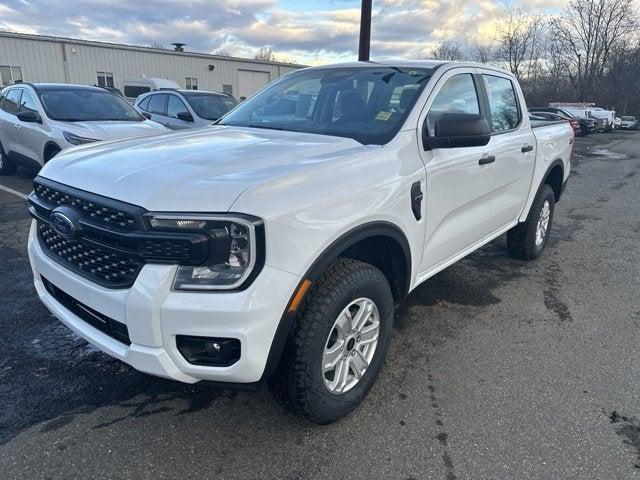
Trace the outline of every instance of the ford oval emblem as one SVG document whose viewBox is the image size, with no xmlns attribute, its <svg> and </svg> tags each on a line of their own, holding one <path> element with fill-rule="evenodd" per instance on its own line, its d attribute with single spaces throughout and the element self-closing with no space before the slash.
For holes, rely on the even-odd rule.
<svg viewBox="0 0 640 480">
<path fill-rule="evenodd" d="M 57 234 L 66 239 L 72 239 L 78 236 L 80 229 L 78 219 L 78 215 L 72 208 L 62 206 L 64 207 L 58 207 L 54 209 L 50 216 L 50 223 L 51 227 Z"/>
</svg>

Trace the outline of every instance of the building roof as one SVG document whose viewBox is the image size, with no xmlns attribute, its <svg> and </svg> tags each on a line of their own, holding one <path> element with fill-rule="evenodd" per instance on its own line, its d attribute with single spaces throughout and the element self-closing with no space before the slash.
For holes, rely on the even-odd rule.
<svg viewBox="0 0 640 480">
<path fill-rule="evenodd" d="M 151 53 L 182 56 L 231 61 L 284 66 L 296 68 L 306 67 L 303 65 L 282 62 L 273 62 L 253 59 L 186 51 L 180 52 L 168 49 L 153 47 L 114 43 L 90 40 L 85 40 L 68 37 L 60 37 L 20 33 L 5 31 L 0 31 L 0 37 L 22 39 L 49 42 L 56 42 L 97 47 L 136 51 Z"/>
</svg>

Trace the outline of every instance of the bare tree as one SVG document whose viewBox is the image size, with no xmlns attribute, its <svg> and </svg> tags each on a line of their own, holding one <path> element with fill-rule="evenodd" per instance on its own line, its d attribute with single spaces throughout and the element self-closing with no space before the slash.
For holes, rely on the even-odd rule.
<svg viewBox="0 0 640 480">
<path fill-rule="evenodd" d="M 477 44 L 470 47 L 470 57 L 474 62 L 483 63 L 490 63 L 495 60 L 495 50 L 493 46 L 489 44 Z"/>
<path fill-rule="evenodd" d="M 584 100 L 595 94 L 606 72 L 612 56 L 626 50 L 626 44 L 637 30 L 637 20 L 632 2 L 625 0 L 572 0 L 561 16 L 552 22 L 552 31 L 561 46 L 560 59 L 566 68 L 566 72 L 579 100 Z"/>
<path fill-rule="evenodd" d="M 256 53 L 254 58 L 257 60 L 272 62 L 278 61 L 277 60 L 276 56 L 273 52 L 271 47 L 262 47 Z"/>
<path fill-rule="evenodd" d="M 496 56 L 498 60 L 504 62 L 515 76 L 521 79 L 533 73 L 541 54 L 544 23 L 540 17 L 529 15 L 522 7 L 510 6 L 505 8 L 505 15 L 504 24 L 498 28 L 496 39 Z"/>
<path fill-rule="evenodd" d="M 163 44 L 159 43 L 153 43 L 149 45 L 150 48 L 159 49 L 168 49 Z"/>
<path fill-rule="evenodd" d="M 445 40 L 440 43 L 431 53 L 432 58 L 440 60 L 453 61 L 463 60 L 465 55 L 464 55 L 462 46 L 460 42 L 455 40 Z"/>
<path fill-rule="evenodd" d="M 213 55 L 221 56 L 230 57 L 231 55 L 227 50 L 223 49 L 219 49 L 215 51 L 214 50 Z"/>
</svg>

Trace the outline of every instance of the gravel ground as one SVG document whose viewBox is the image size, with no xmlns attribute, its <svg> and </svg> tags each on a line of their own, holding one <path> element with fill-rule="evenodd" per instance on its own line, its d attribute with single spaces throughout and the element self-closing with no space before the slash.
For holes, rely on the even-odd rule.
<svg viewBox="0 0 640 480">
<path fill-rule="evenodd" d="M 144 375 L 92 348 L 56 321 L 36 299 L 25 248 L 29 223 L 24 199 L 0 190 L 0 328 L 0 479 L 81 478 L 179 478 L 308 479 L 325 478 L 444 479 L 640 479 L 640 132 L 616 132 L 577 139 L 569 186 L 558 208 L 548 248 L 538 261 L 527 263 L 508 258 L 502 237 L 421 285 L 398 311 L 394 339 L 384 372 L 364 404 L 347 419 L 327 427 L 312 426 L 282 411 L 265 389 L 255 392 L 220 391 L 205 383 L 185 385 Z M 0 184 L 28 194 L 32 175 L 21 170 L 17 176 L 0 178 Z"/>
</svg>

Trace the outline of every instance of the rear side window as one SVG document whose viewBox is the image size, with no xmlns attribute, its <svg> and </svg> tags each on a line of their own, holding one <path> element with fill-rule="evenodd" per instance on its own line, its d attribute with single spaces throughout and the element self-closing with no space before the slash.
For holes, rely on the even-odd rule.
<svg viewBox="0 0 640 480">
<path fill-rule="evenodd" d="M 444 113 L 480 114 L 478 97 L 473 78 L 471 74 L 460 74 L 452 77 L 447 80 L 438 93 L 430 109 L 426 119 L 429 135 L 433 136 L 435 123 Z"/>
<path fill-rule="evenodd" d="M 152 95 L 149 101 L 148 108 L 147 112 L 154 114 L 162 115 L 166 115 L 166 99 L 167 95 L 165 94 Z"/>
<path fill-rule="evenodd" d="M 150 97 L 146 97 L 139 103 L 138 107 L 145 111 L 148 111 L 148 107 L 150 99 Z"/>
<path fill-rule="evenodd" d="M 8 92 L 6 96 L 4 106 L 4 110 L 9 113 L 13 114 L 18 113 L 22 89 L 13 89 Z"/>
<path fill-rule="evenodd" d="M 500 132 L 514 129 L 520 124 L 520 112 L 514 87 L 512 81 L 506 78 L 489 75 L 483 75 L 484 81 L 488 96 L 492 127 L 494 132 Z"/>
</svg>

